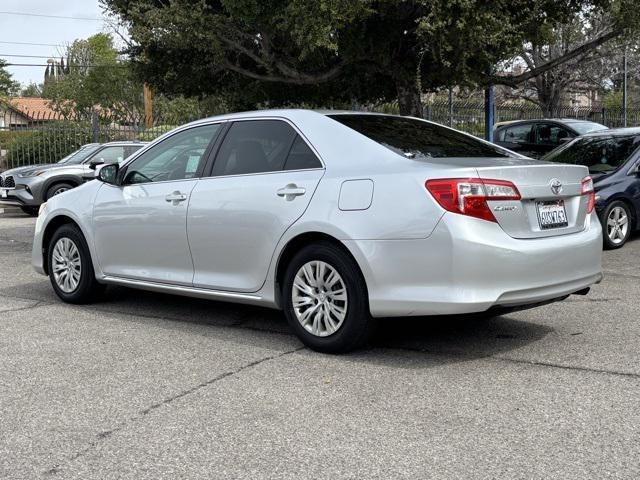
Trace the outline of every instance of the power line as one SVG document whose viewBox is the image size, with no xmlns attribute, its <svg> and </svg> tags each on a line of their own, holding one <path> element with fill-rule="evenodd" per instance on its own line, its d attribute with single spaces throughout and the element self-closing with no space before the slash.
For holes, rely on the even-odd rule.
<svg viewBox="0 0 640 480">
<path fill-rule="evenodd" d="M 67 45 L 62 44 L 37 43 L 28 42 L 6 41 L 0 41 L 0 44 L 18 45 L 35 46 L 42 46 L 59 47 L 63 47 Z"/>
<path fill-rule="evenodd" d="M 58 55 L 45 55 L 47 56 L 39 55 L 33 55 L 13 54 L 0 54 L 0 57 L 8 57 L 29 58 L 58 58 Z"/>
<path fill-rule="evenodd" d="M 104 18 L 86 17 L 63 16 L 59 15 L 53 15 L 41 14 L 22 12 L 0 11 L 0 14 L 36 17 L 50 18 L 63 19 L 80 20 L 91 21 L 104 21 Z"/>
<path fill-rule="evenodd" d="M 124 68 L 128 67 L 125 65 L 88 65 L 84 64 L 82 65 L 65 65 L 65 68 Z M 3 66 L 8 67 L 46 67 L 51 65 L 49 64 L 45 64 L 23 63 L 7 63 Z"/>
</svg>

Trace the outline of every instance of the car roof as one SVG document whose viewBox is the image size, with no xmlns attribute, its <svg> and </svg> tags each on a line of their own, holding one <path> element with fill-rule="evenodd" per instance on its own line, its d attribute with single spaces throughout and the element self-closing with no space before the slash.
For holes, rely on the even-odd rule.
<svg viewBox="0 0 640 480">
<path fill-rule="evenodd" d="M 639 135 L 640 135 L 640 127 L 627 127 L 625 128 L 619 128 L 604 130 L 593 132 L 588 133 L 583 135 L 583 137 L 613 136 Z"/>
<path fill-rule="evenodd" d="M 90 145 L 112 146 L 119 146 L 140 145 L 145 145 L 149 143 L 149 142 L 135 140 L 133 141 L 113 141 L 100 144 L 92 144 Z"/>
<path fill-rule="evenodd" d="M 494 128 L 498 128 L 503 127 L 508 125 L 512 125 L 520 123 L 526 123 L 545 122 L 556 123 L 566 125 L 566 124 L 587 123 L 591 123 L 598 124 L 598 122 L 583 119 L 563 118 L 541 118 L 539 119 L 527 119 L 513 120 L 501 122 L 497 122 L 494 126 Z"/>
</svg>

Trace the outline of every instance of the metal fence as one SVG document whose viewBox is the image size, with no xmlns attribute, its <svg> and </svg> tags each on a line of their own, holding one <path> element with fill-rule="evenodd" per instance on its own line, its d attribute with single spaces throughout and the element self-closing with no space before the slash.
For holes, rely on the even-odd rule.
<svg viewBox="0 0 640 480">
<path fill-rule="evenodd" d="M 455 128 L 480 137 L 484 137 L 485 127 L 485 115 L 483 102 L 454 102 L 450 104 L 447 100 L 430 102 L 424 105 L 424 117 L 429 120 Z M 569 118 L 587 120 L 603 124 L 611 128 L 621 127 L 625 124 L 623 110 L 620 108 L 616 109 L 581 107 L 563 107 L 554 112 L 553 118 Z M 494 118 L 496 123 L 505 121 L 529 119 L 540 119 L 545 117 L 541 109 L 532 105 L 496 104 L 494 108 Z M 640 126 L 640 109 L 628 109 L 626 116 L 626 126 Z"/>
<path fill-rule="evenodd" d="M 0 171 L 19 166 L 42 163 L 54 163 L 76 150 L 81 146 L 88 143 L 102 143 L 111 141 L 130 140 L 150 141 L 179 125 L 195 119 L 191 117 L 146 119 L 142 116 L 128 115 L 124 118 L 95 112 L 85 115 L 75 114 L 66 116 L 50 112 L 21 112 L 5 109 L 0 104 Z"/>
<path fill-rule="evenodd" d="M 133 140 L 150 141 L 179 125 L 195 119 L 196 113 L 191 117 L 183 115 L 170 118 L 145 119 L 142 115 L 129 114 L 120 116 L 96 111 L 83 115 L 77 113 L 66 116 L 57 113 L 19 112 L 5 108 L 0 103 L 0 170 L 31 164 L 56 162 L 86 143 L 99 143 L 117 140 Z M 424 118 L 479 136 L 484 136 L 484 105 L 480 102 L 451 102 L 437 100 L 424 104 Z M 612 109 L 572 108 L 560 108 L 553 117 L 560 118 L 574 118 L 594 121 L 610 127 L 619 127 L 624 124 L 622 109 Z M 512 120 L 545 118 L 542 111 L 534 106 L 504 104 L 495 106 L 494 117 L 496 122 Z M 640 109 L 629 109 L 627 113 L 627 126 L 640 125 Z M 391 103 L 364 108 L 368 110 L 380 110 L 397 113 L 397 104 Z"/>
</svg>

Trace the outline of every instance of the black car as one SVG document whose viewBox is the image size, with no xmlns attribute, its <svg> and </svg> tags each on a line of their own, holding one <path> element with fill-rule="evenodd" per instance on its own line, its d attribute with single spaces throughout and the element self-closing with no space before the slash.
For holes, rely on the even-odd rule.
<svg viewBox="0 0 640 480">
<path fill-rule="evenodd" d="M 622 247 L 633 232 L 640 228 L 640 128 L 623 128 L 593 133 L 577 138 L 542 158 L 547 161 L 581 165 L 588 167 L 595 186 L 595 207 L 603 228 L 604 247 L 608 249 Z"/>
<path fill-rule="evenodd" d="M 494 126 L 494 143 L 526 156 L 539 158 L 557 147 L 578 136 L 597 131 L 606 130 L 606 126 L 594 122 L 574 119 L 543 119 L 539 120 L 523 120 L 499 123 Z"/>
</svg>

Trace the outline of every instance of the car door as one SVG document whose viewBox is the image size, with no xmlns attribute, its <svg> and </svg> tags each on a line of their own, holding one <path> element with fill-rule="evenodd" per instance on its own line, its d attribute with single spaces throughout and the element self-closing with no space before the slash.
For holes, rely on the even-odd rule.
<svg viewBox="0 0 640 480">
<path fill-rule="evenodd" d="M 559 125 L 542 121 L 541 123 L 536 124 L 535 133 L 535 144 L 533 148 L 536 157 L 540 157 L 551 151 L 575 136 L 575 135 L 567 129 Z"/>
<path fill-rule="evenodd" d="M 186 216 L 190 195 L 199 178 L 215 138 L 221 128 L 221 124 L 208 124 L 183 130 L 165 139 L 142 153 L 131 162 L 124 166 L 119 175 L 119 185 L 104 184 L 100 189 L 95 200 L 93 217 L 97 258 L 103 272 L 110 276 L 191 286 L 193 275 L 193 266 L 186 234 Z"/>
<path fill-rule="evenodd" d="M 527 156 L 531 155 L 535 153 L 533 138 L 533 124 L 528 123 L 509 126 L 507 126 L 502 137 L 502 141 L 498 142 L 499 145 Z"/>
<path fill-rule="evenodd" d="M 259 290 L 265 281 L 270 262 L 277 244 L 284 233 L 304 212 L 324 171 L 321 161 L 295 129 L 286 120 L 239 120 L 232 124 L 221 143 L 209 176 L 200 180 L 192 192 L 188 214 L 187 231 L 195 268 L 193 284 L 198 287 L 233 291 L 252 292 Z"/>
</svg>

